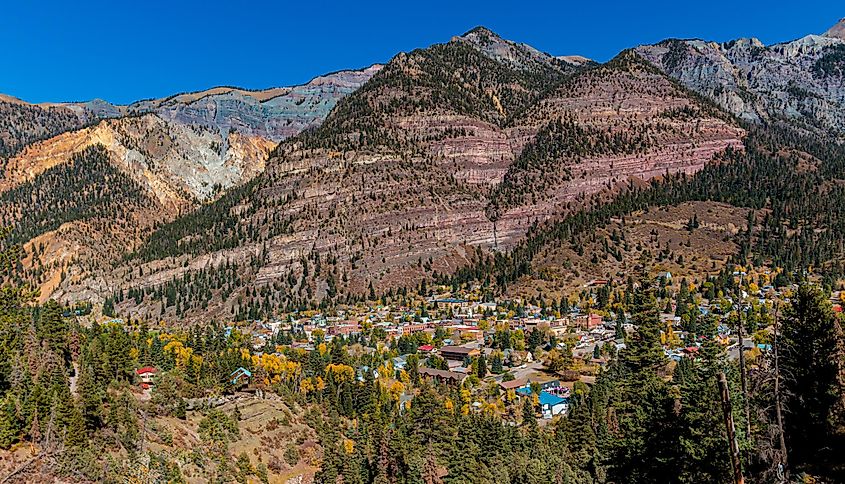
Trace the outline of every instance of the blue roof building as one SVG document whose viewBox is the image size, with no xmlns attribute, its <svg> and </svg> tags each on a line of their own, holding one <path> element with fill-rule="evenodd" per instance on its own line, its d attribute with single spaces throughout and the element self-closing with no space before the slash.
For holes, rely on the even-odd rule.
<svg viewBox="0 0 845 484">
<path fill-rule="evenodd" d="M 238 385 L 239 383 L 243 383 L 248 382 L 251 377 L 252 377 L 252 373 L 248 369 L 240 367 L 230 375 L 230 380 L 232 385 Z"/>
<path fill-rule="evenodd" d="M 569 399 L 554 395 L 545 391 L 541 391 L 538 398 L 543 414 L 543 418 L 549 419 L 556 415 L 565 414 L 569 408 Z M 517 393 L 526 397 L 530 397 L 532 394 L 530 387 L 524 387 L 517 390 Z"/>
</svg>

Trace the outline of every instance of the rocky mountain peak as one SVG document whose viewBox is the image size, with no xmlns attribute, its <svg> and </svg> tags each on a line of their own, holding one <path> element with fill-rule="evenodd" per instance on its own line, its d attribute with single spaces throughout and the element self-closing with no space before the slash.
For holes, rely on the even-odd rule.
<svg viewBox="0 0 845 484">
<path fill-rule="evenodd" d="M 557 59 L 568 64 L 575 66 L 582 66 L 593 63 L 594 61 L 586 57 L 578 55 L 562 55 L 560 56 L 556 56 L 556 60 Z"/>
<path fill-rule="evenodd" d="M 503 38 L 488 28 L 483 26 L 477 26 L 461 35 L 456 37 L 461 39 L 466 40 L 484 43 L 495 42 L 506 42 Z"/>
<path fill-rule="evenodd" d="M 476 49 L 489 58 L 514 68 L 526 71 L 534 71 L 551 69 L 555 71 L 567 71 L 582 64 L 565 61 L 554 57 L 527 44 L 514 42 L 503 38 L 491 30 L 482 26 L 478 26 L 460 36 L 453 37 L 451 43 L 464 43 Z"/>
<path fill-rule="evenodd" d="M 836 38 L 840 39 L 845 40 L 845 18 L 842 18 L 833 26 L 823 34 L 823 36 L 832 38 Z"/>
</svg>

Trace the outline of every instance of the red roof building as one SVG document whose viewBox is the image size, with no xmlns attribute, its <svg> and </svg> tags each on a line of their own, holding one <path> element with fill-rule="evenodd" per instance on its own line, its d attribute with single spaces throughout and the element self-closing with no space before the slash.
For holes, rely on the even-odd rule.
<svg viewBox="0 0 845 484">
<path fill-rule="evenodd" d="M 157 372 L 156 368 L 150 366 L 146 366 L 136 370 L 136 374 L 140 377 L 141 382 L 141 386 L 146 389 L 150 387 L 154 382 L 154 378 Z"/>
</svg>

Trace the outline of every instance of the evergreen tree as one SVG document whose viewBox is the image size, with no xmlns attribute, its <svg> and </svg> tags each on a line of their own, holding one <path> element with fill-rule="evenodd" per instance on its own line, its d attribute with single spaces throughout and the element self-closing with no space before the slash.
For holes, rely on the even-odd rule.
<svg viewBox="0 0 845 484">
<path fill-rule="evenodd" d="M 840 390 L 837 384 L 838 369 L 837 365 L 838 349 L 836 322 L 830 304 L 818 286 L 805 285 L 800 286 L 785 311 L 781 339 L 781 367 L 785 388 L 785 432 L 791 461 L 798 465 L 832 457 L 832 436 L 831 417 Z"/>
<path fill-rule="evenodd" d="M 486 358 L 484 354 L 483 354 L 478 357 L 477 368 L 477 375 L 481 380 L 486 376 L 488 371 L 487 366 L 487 362 Z"/>
</svg>

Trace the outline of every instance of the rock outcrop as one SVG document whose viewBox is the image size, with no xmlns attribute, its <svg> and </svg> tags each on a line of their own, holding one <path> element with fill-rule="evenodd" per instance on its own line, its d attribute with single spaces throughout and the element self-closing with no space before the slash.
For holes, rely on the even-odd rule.
<svg viewBox="0 0 845 484">
<path fill-rule="evenodd" d="M 809 35 L 793 41 L 766 46 L 755 38 L 741 39 L 724 43 L 709 42 L 701 40 L 667 40 L 657 44 L 637 47 L 635 51 L 690 88 L 712 99 L 739 118 L 754 122 L 787 122 L 800 125 L 804 131 L 822 133 L 833 129 L 840 137 L 845 135 L 845 43 L 842 36 L 845 29 L 841 21 L 824 35 Z"/>
</svg>

